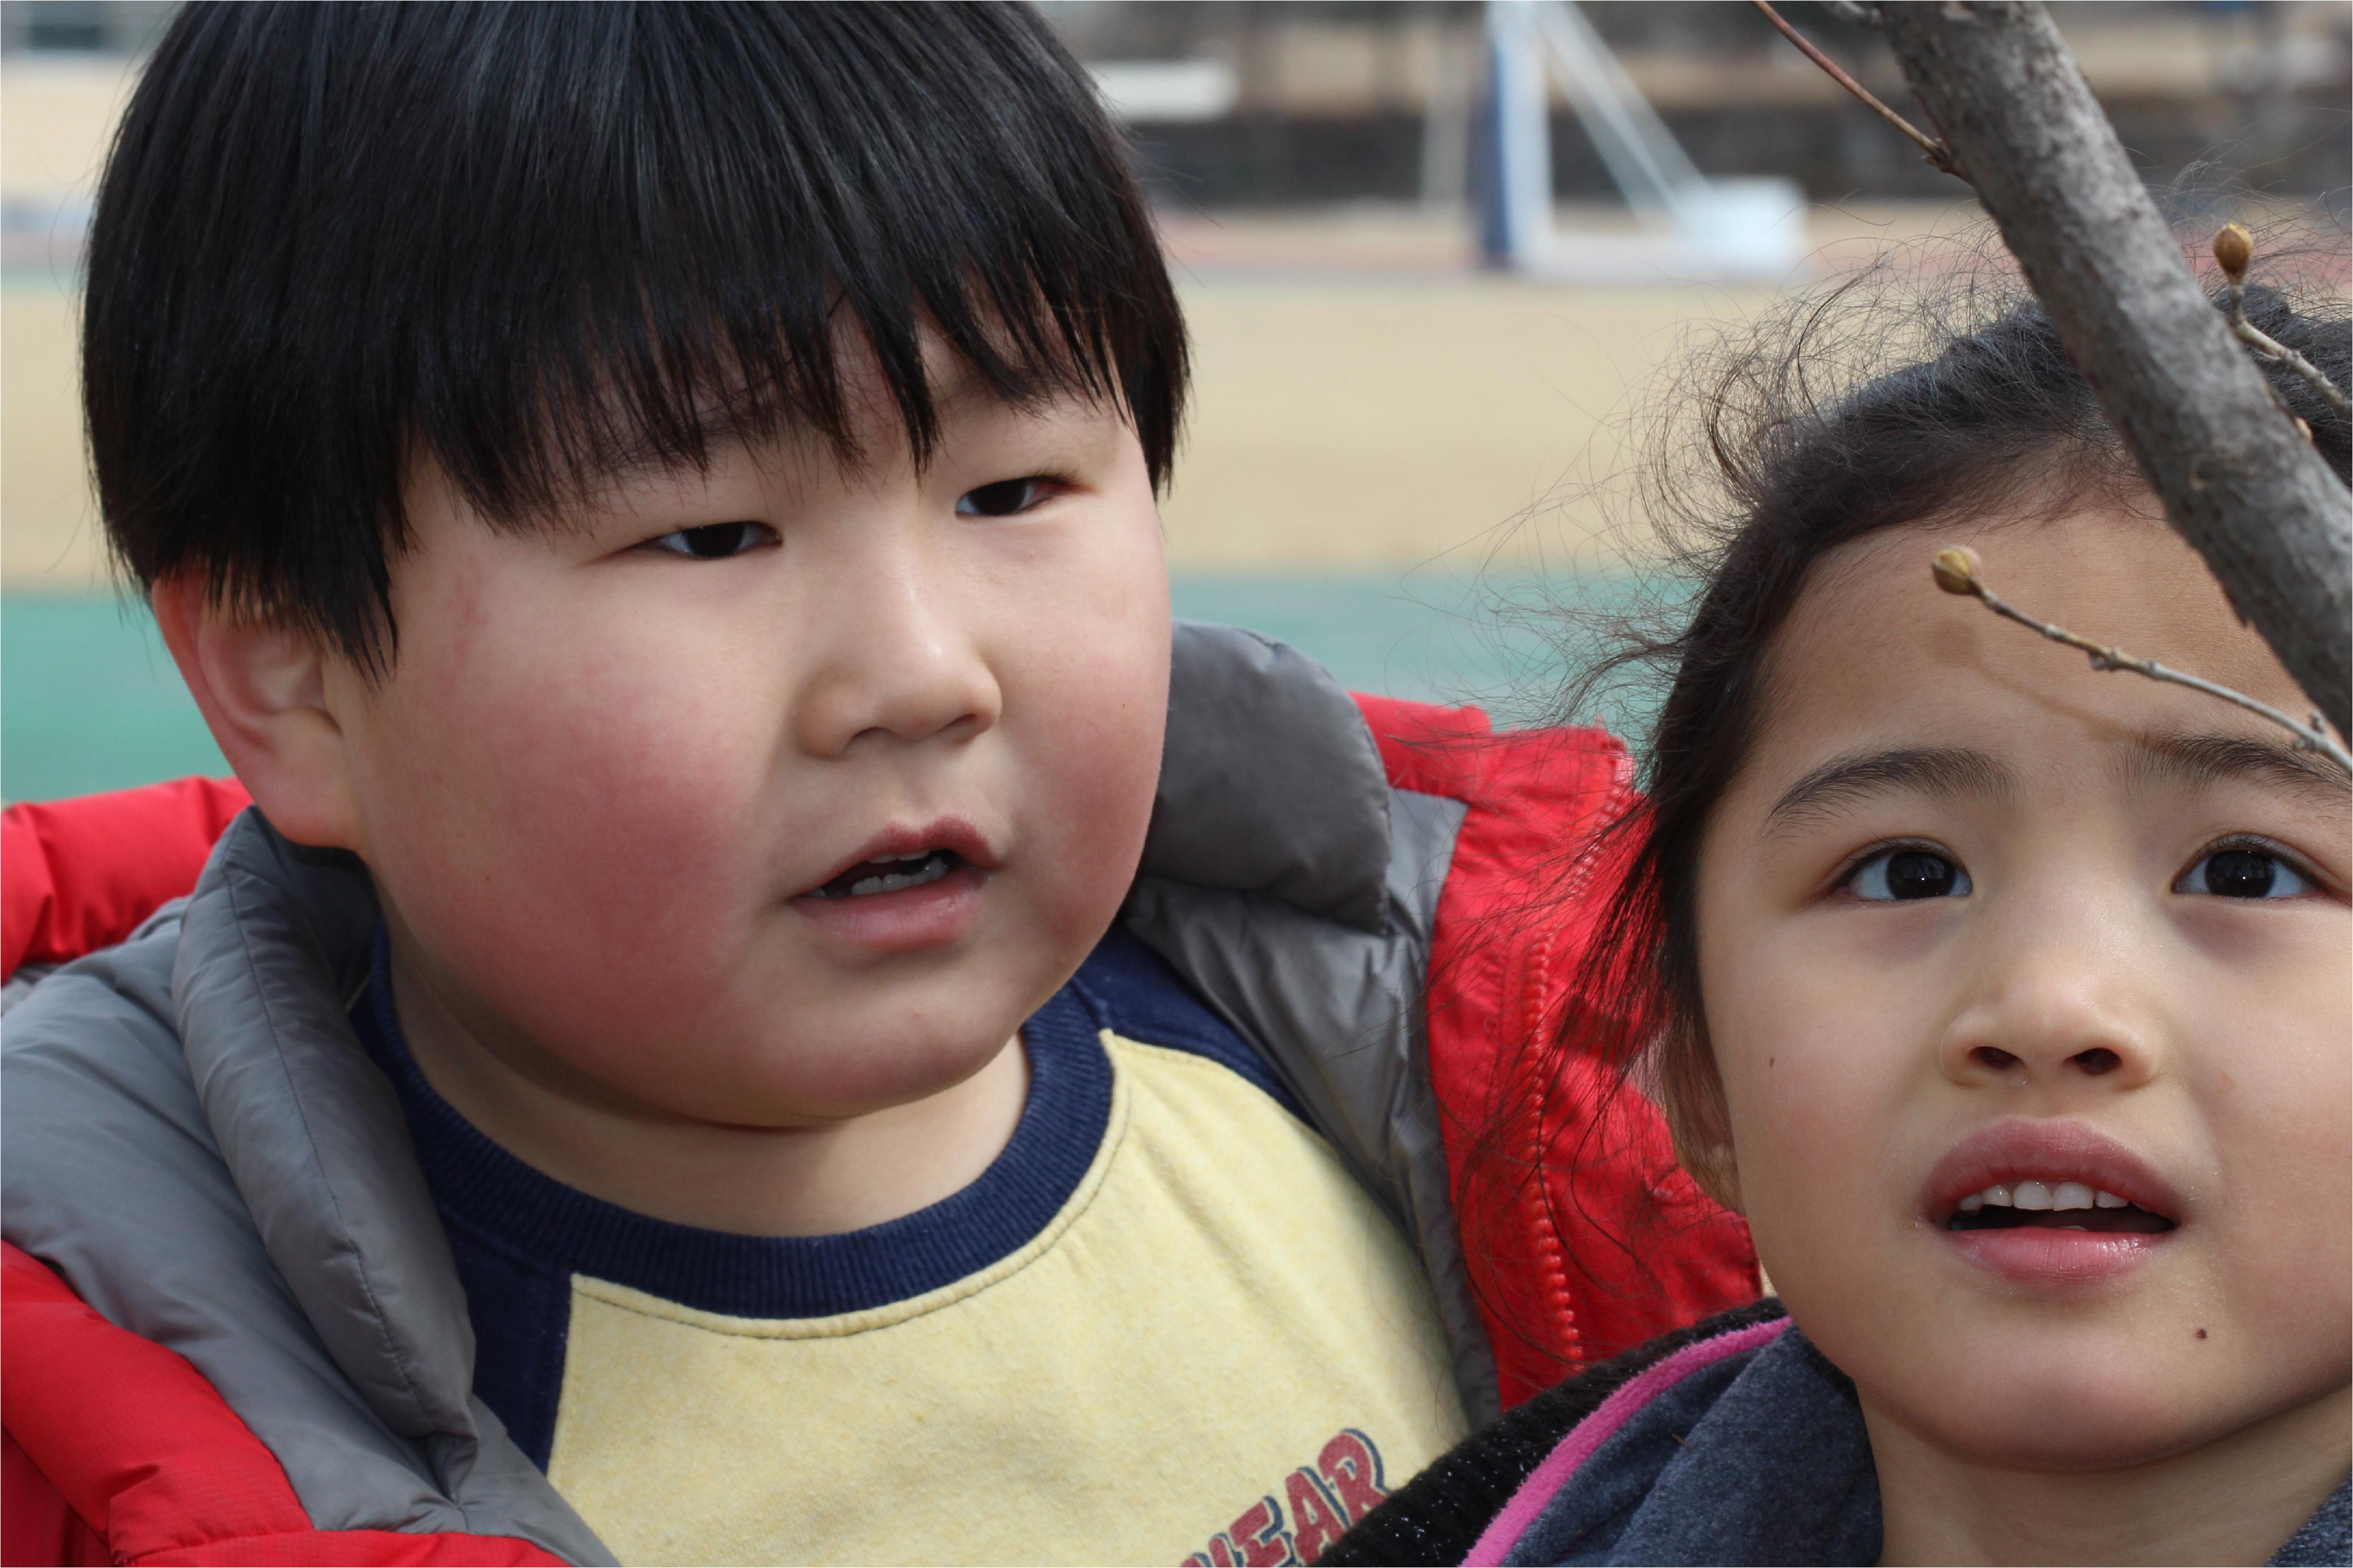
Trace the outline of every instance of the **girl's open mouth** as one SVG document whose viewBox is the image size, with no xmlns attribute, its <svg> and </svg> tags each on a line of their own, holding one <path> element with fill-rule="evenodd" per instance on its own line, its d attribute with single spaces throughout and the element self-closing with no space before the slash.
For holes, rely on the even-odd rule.
<svg viewBox="0 0 2353 1568">
<path fill-rule="evenodd" d="M 2046 1182 L 2030 1179 L 2010 1184 L 1997 1184 L 1960 1199 L 1946 1227 L 1956 1232 L 2029 1228 L 2097 1233 L 2161 1234 L 2175 1229 L 2175 1221 L 2116 1194 L 2076 1181 Z"/>
<path fill-rule="evenodd" d="M 2170 1247 L 2186 1212 L 2184 1201 L 2157 1164 L 2103 1131 L 2082 1121 L 2012 1117 L 1979 1127 L 1951 1148 L 1923 1184 L 1924 1218 L 1961 1258 L 2019 1284 L 2069 1289 L 2123 1276 Z"/>
</svg>

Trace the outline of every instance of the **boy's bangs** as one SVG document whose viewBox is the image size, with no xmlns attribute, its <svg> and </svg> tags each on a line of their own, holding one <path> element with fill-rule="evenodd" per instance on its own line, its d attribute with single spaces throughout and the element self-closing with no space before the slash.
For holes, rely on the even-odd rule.
<svg viewBox="0 0 2353 1568">
<path fill-rule="evenodd" d="M 302 621 L 371 669 L 393 636 L 389 563 L 408 540 L 403 494 L 417 453 L 430 452 L 483 514 L 505 527 L 540 526 L 620 466 L 702 463 L 719 434 L 808 433 L 851 455 L 879 377 L 921 462 L 938 442 L 938 391 L 925 376 L 926 344 L 944 344 L 979 389 L 1020 405 L 1071 392 L 1114 405 L 1134 424 L 1155 483 L 1166 479 L 1180 416 L 1187 358 L 1181 317 L 1124 145 L 1084 73 L 1027 6 L 987 5 L 242 5 L 220 1 L 181 9 L 151 59 L 117 136 L 93 221 L 84 316 L 84 397 L 101 506 L 117 555 L 142 585 L 190 573 L 238 612 Z"/>
<path fill-rule="evenodd" d="M 927 337 L 955 353 L 982 392 L 1020 406 L 1067 395 L 1115 406 L 1136 426 L 1155 483 L 1170 461 L 1184 377 L 1182 328 L 1147 220 L 1100 171 L 1119 147 L 1084 144 L 1092 106 L 1038 116 L 1040 96 L 1072 96 L 1073 78 L 1038 68 L 1051 40 L 1032 18 L 1012 9 L 938 10 L 929 28 L 873 27 L 857 6 L 684 7 L 652 19 L 633 7 L 570 11 L 553 30 L 528 6 L 486 21 L 533 37 L 484 53 L 512 63 L 502 91 L 510 147 L 580 149 L 560 166 L 530 156 L 509 158 L 470 193 L 478 210 L 453 215 L 472 233 L 419 237 L 449 258 L 446 298 L 420 302 L 431 333 L 414 429 L 486 516 L 511 526 L 536 525 L 624 465 L 701 466 L 718 437 L 808 434 L 858 461 L 860 398 L 886 390 L 920 467 L 939 438 L 938 361 L 925 372 Z M 565 80 L 616 80 L 617 102 L 574 102 L 558 89 Z M 1029 49 L 976 48 L 958 32 L 1034 33 Z M 495 111 L 486 98 L 446 121 L 478 125 Z"/>
</svg>

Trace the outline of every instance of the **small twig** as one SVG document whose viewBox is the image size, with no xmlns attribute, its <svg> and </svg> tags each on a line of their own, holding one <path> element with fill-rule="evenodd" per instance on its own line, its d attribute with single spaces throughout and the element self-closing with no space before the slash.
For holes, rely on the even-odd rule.
<svg viewBox="0 0 2353 1568">
<path fill-rule="evenodd" d="M 1979 557 L 1968 547 L 1949 547 L 1936 553 L 1931 574 L 1937 586 L 1947 594 L 1975 597 L 1994 613 L 2088 655 L 2094 670 L 2126 670 L 2154 680 L 2183 686 L 2230 702 L 2282 726 L 2294 736 L 2296 748 L 2319 753 L 2353 777 L 2353 754 L 2327 732 L 2316 712 L 2309 724 L 2298 722 L 2282 711 L 2226 687 L 2124 652 L 2121 648 L 2097 644 L 2066 629 L 2025 614 L 1993 593 L 1984 582 Z"/>
<path fill-rule="evenodd" d="M 1930 137 L 1885 104 L 1788 23 L 1767 0 L 1752 0 L 1754 5 L 1779 33 L 1831 79 L 1921 148 L 1928 163 L 1943 172 L 1966 180 L 1950 148 L 1937 139 Z"/>
<path fill-rule="evenodd" d="M 2232 222 L 2217 231 L 2212 243 L 2213 254 L 2224 275 L 2226 306 L 2233 335 L 2264 357 L 2298 375 L 2342 416 L 2353 420 L 2353 400 L 2306 357 L 2272 339 L 2247 321 L 2242 310 L 2246 270 L 2253 258 L 2253 236 L 2244 226 Z"/>
<path fill-rule="evenodd" d="M 1875 29 L 1883 26 L 1883 18 L 1875 4 L 1867 4 L 1861 0 L 1825 0 L 1826 7 L 1842 19 L 1855 25 Z"/>
</svg>

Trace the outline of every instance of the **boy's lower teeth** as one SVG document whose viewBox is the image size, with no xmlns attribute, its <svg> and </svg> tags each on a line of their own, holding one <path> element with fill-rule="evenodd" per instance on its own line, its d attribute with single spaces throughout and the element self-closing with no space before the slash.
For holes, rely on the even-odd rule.
<svg viewBox="0 0 2353 1568">
<path fill-rule="evenodd" d="M 905 863 L 887 871 L 862 868 L 835 879 L 819 889 L 820 896 L 832 899 L 861 897 L 907 889 L 941 879 L 954 868 L 954 857 L 946 852 L 937 852 L 918 862 Z"/>
</svg>

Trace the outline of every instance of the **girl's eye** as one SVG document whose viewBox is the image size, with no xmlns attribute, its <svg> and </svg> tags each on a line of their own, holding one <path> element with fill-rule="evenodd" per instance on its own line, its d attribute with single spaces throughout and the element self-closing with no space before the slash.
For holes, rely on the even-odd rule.
<svg viewBox="0 0 2353 1568">
<path fill-rule="evenodd" d="M 2213 850 L 2194 862 L 2174 885 L 2172 891 L 2244 900 L 2287 899 L 2315 890 L 2314 881 L 2277 854 L 2255 847 L 2241 846 Z"/>
<path fill-rule="evenodd" d="M 960 515 L 995 518 L 1018 515 L 1042 502 L 1049 496 L 1054 481 L 1041 476 L 1029 476 L 980 486 L 959 498 L 955 510 Z"/>
<path fill-rule="evenodd" d="M 650 548 L 685 557 L 701 560 L 724 559 L 780 542 L 773 528 L 765 524 L 745 520 L 686 528 L 670 532 L 647 542 Z"/>
<path fill-rule="evenodd" d="M 1915 848 L 1899 848 L 1881 852 L 1862 863 L 1850 875 L 1845 885 L 1854 895 L 1866 900 L 1883 901 L 1965 896 L 1972 890 L 1970 878 L 1957 863 L 1938 852 Z"/>
</svg>

